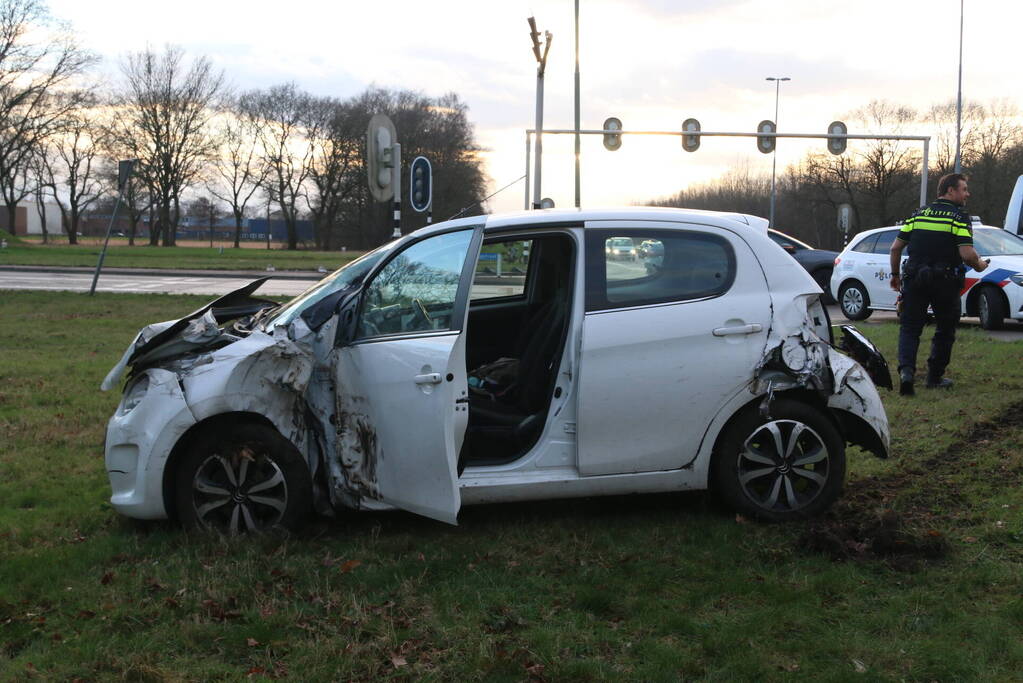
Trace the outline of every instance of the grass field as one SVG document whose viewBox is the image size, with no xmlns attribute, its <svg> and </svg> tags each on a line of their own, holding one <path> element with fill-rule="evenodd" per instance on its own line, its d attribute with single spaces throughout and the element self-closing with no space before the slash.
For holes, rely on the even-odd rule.
<svg viewBox="0 0 1023 683">
<path fill-rule="evenodd" d="M 204 302 L 201 298 L 152 295 L 98 295 L 4 292 L 0 305 L 0 679 L 181 681 L 238 680 L 661 680 L 1017 680 L 1023 668 L 1023 451 L 1023 344 L 992 342 L 976 328 L 961 330 L 951 375 L 961 380 L 950 393 L 919 392 L 915 400 L 883 395 L 893 427 L 893 459 L 884 462 L 855 450 L 844 497 L 826 517 L 786 526 L 755 524 L 722 510 L 709 494 L 694 493 L 474 507 L 463 510 L 456 528 L 402 513 L 364 513 L 317 521 L 303 534 L 238 540 L 184 532 L 168 524 L 134 524 L 111 511 L 102 457 L 103 425 L 119 399 L 97 387 L 140 325 L 181 315 Z M 890 359 L 894 358 L 895 326 L 861 324 Z"/>
<path fill-rule="evenodd" d="M 230 245 L 210 247 L 201 243 L 189 242 L 170 248 L 138 243 L 130 248 L 124 238 L 112 238 L 104 262 L 105 267 L 149 268 L 156 269 L 239 270 L 265 270 L 268 265 L 273 265 L 276 270 L 305 270 L 314 271 L 321 266 L 332 271 L 364 252 L 327 252 L 307 250 L 288 251 L 278 244 L 268 251 L 261 245 L 248 245 L 244 248 L 234 249 Z M 102 240 L 83 238 L 81 244 L 72 246 L 63 241 L 44 245 L 34 240 L 8 238 L 8 247 L 0 250 L 0 265 L 61 266 L 76 266 L 95 267 L 102 247 Z"/>
</svg>

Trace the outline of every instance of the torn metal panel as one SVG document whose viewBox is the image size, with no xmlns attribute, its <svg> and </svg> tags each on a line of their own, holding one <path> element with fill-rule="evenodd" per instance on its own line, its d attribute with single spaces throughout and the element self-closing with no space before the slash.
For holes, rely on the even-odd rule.
<svg viewBox="0 0 1023 683">
<path fill-rule="evenodd" d="M 880 397 L 874 383 L 862 366 L 850 358 L 836 351 L 830 350 L 829 357 L 835 380 L 835 390 L 828 400 L 828 406 L 837 411 L 843 411 L 859 418 L 869 426 L 878 439 L 873 439 L 870 434 L 865 434 L 856 439 L 850 438 L 851 441 L 872 451 L 880 457 L 887 457 L 890 447 L 890 434 L 888 422 Z"/>
</svg>

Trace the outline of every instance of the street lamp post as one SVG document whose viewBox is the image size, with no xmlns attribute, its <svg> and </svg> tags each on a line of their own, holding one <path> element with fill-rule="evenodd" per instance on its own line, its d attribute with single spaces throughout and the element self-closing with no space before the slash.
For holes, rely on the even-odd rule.
<svg viewBox="0 0 1023 683">
<path fill-rule="evenodd" d="M 957 119 L 956 142 L 956 149 L 954 165 L 954 173 L 961 173 L 961 153 L 960 149 L 961 135 L 962 101 L 962 64 L 963 42 L 963 0 L 960 0 L 960 18 L 959 51 L 958 86 L 957 93 Z"/>
<path fill-rule="evenodd" d="M 772 155 L 772 169 L 771 190 L 770 207 L 769 224 L 771 228 L 775 227 L 774 223 L 776 196 L 776 167 L 777 141 Z M 775 82 L 776 86 L 776 91 L 775 114 L 774 121 L 776 132 L 778 129 L 778 117 L 779 107 L 780 85 L 781 81 L 787 81 L 792 80 L 788 77 L 767 77 L 766 80 Z"/>
</svg>

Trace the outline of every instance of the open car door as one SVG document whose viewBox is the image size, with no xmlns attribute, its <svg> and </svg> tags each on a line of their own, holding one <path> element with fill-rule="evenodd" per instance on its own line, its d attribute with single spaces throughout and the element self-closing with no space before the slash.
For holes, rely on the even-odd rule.
<svg viewBox="0 0 1023 683">
<path fill-rule="evenodd" d="M 482 236 L 482 227 L 431 235 L 395 253 L 364 286 L 350 341 L 336 351 L 334 364 L 338 437 L 335 449 L 341 459 L 347 494 L 372 498 L 412 512 L 454 524 L 461 505 L 457 481 L 457 459 L 468 424 L 468 393 L 465 351 L 468 292 Z"/>
</svg>

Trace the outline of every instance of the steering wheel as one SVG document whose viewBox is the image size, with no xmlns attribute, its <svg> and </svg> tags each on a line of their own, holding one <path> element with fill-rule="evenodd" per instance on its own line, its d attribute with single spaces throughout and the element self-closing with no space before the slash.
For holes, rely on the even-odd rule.
<svg viewBox="0 0 1023 683">
<path fill-rule="evenodd" d="M 433 320 L 429 314 L 425 306 L 419 298 L 413 298 L 412 300 L 414 313 L 424 322 L 427 328 L 433 328 Z"/>
</svg>

